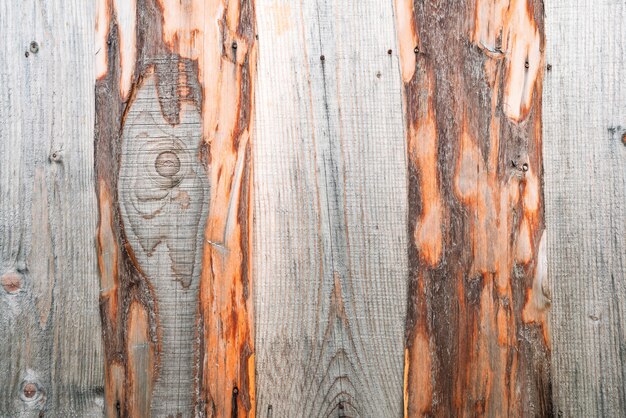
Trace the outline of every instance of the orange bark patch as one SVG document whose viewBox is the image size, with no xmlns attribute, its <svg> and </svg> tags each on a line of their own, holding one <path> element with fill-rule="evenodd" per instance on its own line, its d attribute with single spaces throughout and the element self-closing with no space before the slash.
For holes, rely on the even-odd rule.
<svg viewBox="0 0 626 418">
<path fill-rule="evenodd" d="M 416 332 L 412 343 L 411 350 L 405 349 L 405 417 L 426 416 L 431 409 L 432 398 L 431 363 L 430 350 L 427 333 L 422 330 Z M 417 388 L 419 390 L 408 391 L 406 387 Z"/>
<path fill-rule="evenodd" d="M 150 416 L 150 405 L 152 393 L 152 388 L 154 364 L 154 357 L 149 335 L 149 322 L 147 313 L 145 309 L 141 304 L 134 302 L 130 308 L 128 328 L 128 340 L 127 344 L 128 366 L 128 382 L 130 385 L 130 393 L 128 401 L 128 406 L 129 416 Z"/>
<path fill-rule="evenodd" d="M 427 98 L 421 99 L 417 105 L 417 116 L 410 124 L 408 128 L 408 150 L 412 163 L 419 168 L 420 193 L 422 204 L 422 210 L 416 226 L 413 238 L 423 260 L 430 266 L 436 266 L 441 258 L 442 248 L 442 234 L 441 230 L 442 206 L 439 188 L 437 162 L 437 148 L 438 142 L 436 122 L 433 107 L 433 93 L 434 87 L 431 73 L 427 70 L 420 79 L 428 93 Z"/>
<path fill-rule="evenodd" d="M 107 367 L 105 367 L 105 384 L 106 388 L 105 393 L 105 414 L 107 418 L 116 418 L 120 416 L 120 413 L 125 403 L 125 382 L 124 367 L 116 362 L 111 362 L 110 359 L 106 359 L 107 363 Z"/>
<path fill-rule="evenodd" d="M 528 290 L 524 307 L 522 313 L 522 318 L 525 323 L 535 323 L 541 326 L 546 346 L 550 348 L 550 331 L 549 327 L 548 314 L 551 302 L 547 294 L 547 262 L 547 243 L 546 232 L 544 231 L 541 238 L 538 250 L 537 263 L 532 287 Z"/>
<path fill-rule="evenodd" d="M 108 58 L 107 38 L 109 31 L 109 25 L 111 16 L 110 13 L 110 0 L 97 0 L 96 20 L 95 31 L 96 31 L 95 48 L 96 48 L 95 55 L 96 78 L 99 79 L 105 76 L 107 72 Z"/>
<path fill-rule="evenodd" d="M 402 78 L 405 83 L 412 79 L 416 68 L 416 55 L 414 50 L 418 45 L 418 37 L 416 31 L 415 20 L 413 10 L 413 4 L 412 0 L 395 0 L 395 6 L 396 20 L 399 48 L 400 62 Z"/>
<path fill-rule="evenodd" d="M 506 56 L 506 76 L 504 81 L 505 87 L 503 101 L 503 109 L 506 116 L 517 123 L 524 120 L 529 114 L 533 94 L 543 61 L 543 57 L 541 53 L 541 37 L 527 0 L 477 0 L 471 37 L 473 42 L 486 51 L 489 55 L 495 52 Z M 497 45 L 498 39 L 501 39 L 501 45 Z"/>
<path fill-rule="evenodd" d="M 117 310 L 118 286 L 118 248 L 116 239 L 113 230 L 112 207 L 113 203 L 111 199 L 107 185 L 103 180 L 100 180 L 99 192 L 100 220 L 97 233 L 97 240 L 99 249 L 98 254 L 98 261 L 100 273 L 101 286 L 100 295 L 101 299 L 106 302 L 111 324 L 116 324 L 115 317 Z"/>
</svg>

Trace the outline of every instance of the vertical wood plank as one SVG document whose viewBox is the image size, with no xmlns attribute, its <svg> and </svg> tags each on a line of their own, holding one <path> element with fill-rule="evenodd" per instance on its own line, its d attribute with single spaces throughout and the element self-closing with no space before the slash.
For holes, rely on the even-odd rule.
<svg viewBox="0 0 626 418">
<path fill-rule="evenodd" d="M 255 143 L 255 213 L 254 240 L 255 302 L 257 333 L 257 361 L 258 415 L 263 417 L 336 416 L 393 417 L 402 414 L 402 342 L 407 274 L 406 205 L 406 170 L 401 91 L 391 3 L 372 0 L 295 2 L 284 0 L 262 0 L 258 2 L 259 46 L 259 77 L 257 107 L 257 139 Z"/>
<path fill-rule="evenodd" d="M 101 51 L 96 63 L 96 179 L 100 210 L 98 237 L 101 283 L 101 312 L 104 328 L 106 379 L 106 416 L 254 416 L 254 341 L 250 289 L 249 240 L 251 157 L 255 67 L 255 37 L 254 4 L 251 0 L 238 2 L 157 0 L 100 0 L 96 22 L 97 43 Z"/>
<path fill-rule="evenodd" d="M 93 184 L 93 68 L 94 45 L 92 24 L 95 10 L 91 1 L 47 1 L 0 2 L 0 417 L 73 416 L 97 417 L 102 415 L 103 365 L 100 325 L 98 314 L 98 287 L 96 255 L 93 237 L 97 220 L 96 202 Z"/>
<path fill-rule="evenodd" d="M 546 220 L 549 230 L 548 240 L 549 272 L 553 304 L 552 314 L 553 346 L 554 400 L 559 416 L 613 417 L 626 416 L 626 204 L 626 59 L 626 4 L 622 1 L 604 0 L 569 3 L 546 1 L 547 63 L 544 103 L 544 133 L 546 201 Z"/>
<path fill-rule="evenodd" d="M 543 2 L 531 0 L 473 0 L 458 2 L 396 0 L 395 4 L 406 112 L 409 183 L 409 261 L 410 277 L 406 334 L 405 387 L 405 416 L 549 416 L 553 413 L 550 374 L 550 338 L 546 314 L 550 303 L 545 285 L 546 262 L 542 183 L 541 97 L 544 57 Z"/>
</svg>

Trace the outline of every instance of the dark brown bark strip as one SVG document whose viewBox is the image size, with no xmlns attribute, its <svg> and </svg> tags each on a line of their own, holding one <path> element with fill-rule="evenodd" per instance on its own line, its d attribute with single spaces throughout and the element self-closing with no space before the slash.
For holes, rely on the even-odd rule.
<svg viewBox="0 0 626 418">
<path fill-rule="evenodd" d="M 550 302 L 545 287 L 545 245 L 543 213 L 541 134 L 541 103 L 543 52 L 543 3 L 539 0 L 484 1 L 471 0 L 454 5 L 448 2 L 396 0 L 396 13 L 402 67 L 408 143 L 410 268 L 405 366 L 405 416 L 552 416 L 549 334 L 545 315 Z"/>
</svg>

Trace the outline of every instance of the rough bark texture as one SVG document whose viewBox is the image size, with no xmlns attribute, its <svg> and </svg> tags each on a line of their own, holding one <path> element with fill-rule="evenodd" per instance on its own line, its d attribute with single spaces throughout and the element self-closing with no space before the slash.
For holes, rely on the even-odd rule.
<svg viewBox="0 0 626 418">
<path fill-rule="evenodd" d="M 553 414 L 550 373 L 550 339 L 546 313 L 550 303 L 544 283 L 546 270 L 542 183 L 541 99 L 543 68 L 543 6 L 540 0 L 517 0 L 505 1 L 475 0 L 455 2 L 396 0 L 396 11 L 406 114 L 409 188 L 409 258 L 410 280 L 406 335 L 405 378 L 405 416 L 548 416 Z"/>
<path fill-rule="evenodd" d="M 96 201 L 93 185 L 93 14 L 94 6 L 81 0 L 57 2 L 27 0 L 0 2 L 0 417 L 76 416 L 101 417 L 103 364 L 98 306 L 98 289 L 96 254 L 93 238 L 97 220 Z"/>
<path fill-rule="evenodd" d="M 572 6 L 546 0 L 547 47 L 546 56 L 550 71 L 546 72 L 544 109 L 546 222 L 548 226 L 549 275 L 553 301 L 551 320 L 553 332 L 553 377 L 556 414 L 565 417 L 626 417 L 626 52 L 626 2 L 611 0 L 583 0 Z"/>
<path fill-rule="evenodd" d="M 107 416 L 254 416 L 254 352 L 249 275 L 250 158 L 254 70 L 254 8 L 251 0 L 224 3 L 214 0 L 188 2 L 147 0 L 128 1 L 100 0 L 97 14 L 96 102 L 96 184 L 99 203 L 98 252 L 102 291 L 100 300 L 105 352 L 105 412 Z"/>
</svg>

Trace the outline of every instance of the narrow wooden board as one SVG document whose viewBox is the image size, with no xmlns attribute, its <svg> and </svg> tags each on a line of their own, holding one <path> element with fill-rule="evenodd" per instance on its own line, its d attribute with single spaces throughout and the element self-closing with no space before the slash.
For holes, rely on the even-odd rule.
<svg viewBox="0 0 626 418">
<path fill-rule="evenodd" d="M 400 78 L 393 26 L 393 4 L 376 0 L 320 1 L 259 0 L 258 5 L 259 46 L 259 79 L 257 101 L 257 137 L 254 148 L 255 164 L 254 188 L 255 192 L 254 259 L 257 344 L 257 415 L 263 417 L 306 417 L 329 416 L 396 417 L 402 414 L 402 345 L 407 273 L 407 183 Z"/>
<path fill-rule="evenodd" d="M 546 283 L 546 261 L 542 183 L 541 97 L 544 60 L 543 2 L 538 0 L 470 0 L 454 4 L 450 2 L 396 0 L 396 17 L 406 113 L 409 184 L 409 258 L 410 278 L 406 335 L 404 417 L 433 416 L 548 416 L 553 414 L 550 371 L 550 338 L 546 314 L 550 304 Z"/>
<path fill-rule="evenodd" d="M 544 99 L 544 127 L 546 219 L 548 230 L 549 279 L 552 295 L 553 363 L 555 411 L 559 416 L 610 417 L 626 417 L 626 97 L 626 2 L 611 0 L 584 0 L 573 3 L 546 1 L 547 66 Z"/>
<path fill-rule="evenodd" d="M 250 0 L 235 3 L 216 0 L 181 2 L 174 0 L 99 0 L 96 29 L 99 52 L 96 64 L 96 183 L 99 203 L 98 254 L 102 286 L 101 303 L 106 363 L 105 414 L 109 416 L 254 416 L 254 343 L 249 258 L 250 191 L 255 62 L 254 2 Z"/>
<path fill-rule="evenodd" d="M 27 0 L 0 2 L 0 417 L 78 416 L 85 417 L 101 417 L 103 390 L 103 357 L 98 302 L 99 287 L 94 236 L 97 221 L 96 198 L 93 185 L 94 64 L 93 21 L 95 10 L 92 3 L 79 0 L 56 2 Z"/>
</svg>

